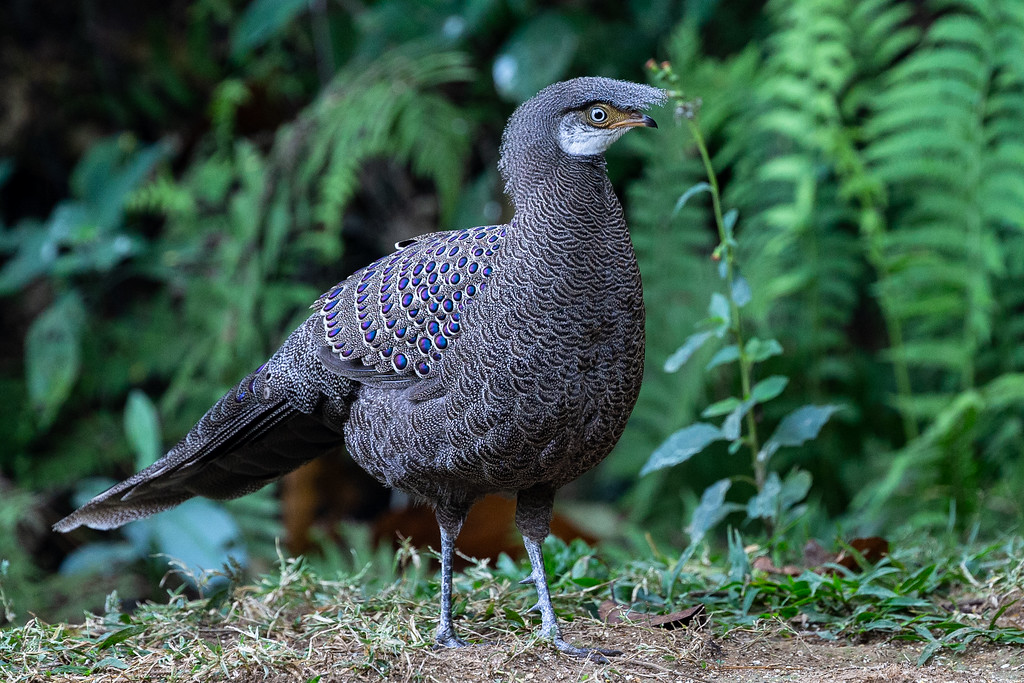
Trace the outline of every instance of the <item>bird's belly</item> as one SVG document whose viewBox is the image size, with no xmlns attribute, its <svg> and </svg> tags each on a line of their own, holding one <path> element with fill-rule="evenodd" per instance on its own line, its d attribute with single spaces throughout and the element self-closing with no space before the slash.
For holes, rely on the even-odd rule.
<svg viewBox="0 0 1024 683">
<path fill-rule="evenodd" d="M 364 468 L 385 484 L 431 499 L 462 495 L 472 498 L 487 492 L 525 489 L 541 483 L 558 488 L 595 466 L 606 456 L 620 436 L 638 395 L 643 368 L 643 333 L 636 335 L 601 335 L 601 339 L 588 338 L 586 345 L 567 337 L 532 345 L 514 334 L 491 342 L 486 351 L 454 355 L 450 359 L 460 371 L 449 380 L 442 396 L 424 401 L 410 401 L 410 390 L 362 387 L 346 425 L 346 441 L 351 454 Z"/>
</svg>

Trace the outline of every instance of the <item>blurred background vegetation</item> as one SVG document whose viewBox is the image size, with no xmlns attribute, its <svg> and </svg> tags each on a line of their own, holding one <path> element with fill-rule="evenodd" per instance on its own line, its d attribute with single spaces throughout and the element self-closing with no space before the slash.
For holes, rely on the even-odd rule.
<svg viewBox="0 0 1024 683">
<path fill-rule="evenodd" d="M 1015 527 L 1024 512 L 1024 99 L 1024 5 L 1014 0 L 632 0 L 613 2 L 502 0 L 338 0 L 179 0 L 51 5 L 15 0 L 0 7 L 0 594 L 0 619 L 78 617 L 113 588 L 136 599 L 151 596 L 167 565 L 154 551 L 214 569 L 230 554 L 239 565 L 258 568 L 273 557 L 280 528 L 276 487 L 226 505 L 197 501 L 116 532 L 56 536 L 48 527 L 84 499 L 160 456 L 225 391 L 272 352 L 323 290 L 402 239 L 428 230 L 499 222 L 509 216 L 495 168 L 501 128 L 515 105 L 552 81 L 587 73 L 644 81 L 646 60 L 670 60 L 685 96 L 703 100 L 698 117 L 728 206 L 737 210 L 738 261 L 751 291 L 744 312 L 748 335 L 777 339 L 782 349 L 756 372 L 790 378 L 784 395 L 754 411 L 758 423 L 771 427 L 796 406 L 808 403 L 842 405 L 816 440 L 774 456 L 773 471 L 814 483 L 774 538 L 795 549 L 809 538 L 912 530 L 993 535 Z M 623 199 L 643 272 L 648 313 L 647 369 L 643 391 L 625 436 L 609 460 L 566 493 L 611 510 L 621 537 L 635 530 L 680 548 L 704 488 L 728 476 L 740 504 L 751 495 L 749 458 L 717 444 L 681 465 L 638 476 L 653 451 L 716 400 L 737 392 L 738 374 L 728 365 L 704 370 L 718 349 L 710 343 L 673 374 L 663 365 L 703 318 L 720 283 L 712 253 L 718 239 L 707 193 L 678 200 L 706 175 L 688 129 L 664 110 L 654 135 L 631 135 L 610 151 L 610 173 Z M 737 506 L 726 522 L 755 537 L 763 530 Z"/>
</svg>

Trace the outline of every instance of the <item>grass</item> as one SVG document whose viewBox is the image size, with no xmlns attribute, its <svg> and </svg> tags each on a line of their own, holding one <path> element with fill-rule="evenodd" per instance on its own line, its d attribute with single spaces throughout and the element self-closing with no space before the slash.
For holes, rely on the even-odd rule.
<svg viewBox="0 0 1024 683">
<path fill-rule="evenodd" d="M 166 604 L 143 604 L 129 614 L 113 593 L 103 614 L 89 616 L 82 625 L 48 624 L 35 619 L 0 631 L 0 679 L 15 682 L 42 680 L 115 680 L 129 669 L 143 680 L 318 680 L 324 671 L 353 678 L 423 677 L 414 661 L 431 657 L 438 582 L 428 562 L 414 549 L 406 545 L 382 563 L 380 555 L 357 572 L 317 567 L 307 560 L 280 557 L 275 570 L 244 586 L 233 569 L 218 575 L 220 588 L 203 600 L 188 600 L 179 592 L 170 590 Z M 644 551 L 600 556 L 580 541 L 568 545 L 550 538 L 545 551 L 559 615 L 592 637 L 617 637 L 614 628 L 593 624 L 600 603 L 610 597 L 639 611 L 666 612 L 703 602 L 711 616 L 710 633 L 719 637 L 732 630 L 783 626 L 783 631 L 826 638 L 874 638 L 924 641 L 920 664 L 942 651 L 957 652 L 977 642 L 1024 643 L 1018 600 L 1024 575 L 1024 540 L 1015 537 L 998 544 L 971 548 L 935 542 L 914 546 L 896 544 L 891 555 L 856 572 L 840 567 L 826 575 L 807 570 L 795 577 L 750 571 L 750 554 L 735 544 L 723 562 L 696 561 L 682 568 L 651 544 Z M 526 613 L 534 598 L 532 589 L 516 583 L 526 572 L 525 564 L 503 557 L 494 566 L 478 561 L 457 574 L 455 610 L 460 631 L 469 641 L 497 643 L 504 663 L 521 656 L 560 657 L 534 635 L 533 616 Z M 714 650 L 697 647 L 707 640 L 706 633 L 691 647 L 642 636 L 637 643 L 649 668 L 686 663 L 694 670 L 714 659 Z"/>
</svg>

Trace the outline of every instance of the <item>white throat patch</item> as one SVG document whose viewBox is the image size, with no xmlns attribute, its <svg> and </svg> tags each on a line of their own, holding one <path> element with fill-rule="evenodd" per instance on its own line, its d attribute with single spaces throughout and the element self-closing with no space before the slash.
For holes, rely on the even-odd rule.
<svg viewBox="0 0 1024 683">
<path fill-rule="evenodd" d="M 571 113 L 564 116 L 559 124 L 558 135 L 559 145 L 564 152 L 572 156 L 591 156 L 603 153 L 607 148 L 626 132 L 627 128 L 600 129 L 588 125 L 575 115 Z"/>
</svg>

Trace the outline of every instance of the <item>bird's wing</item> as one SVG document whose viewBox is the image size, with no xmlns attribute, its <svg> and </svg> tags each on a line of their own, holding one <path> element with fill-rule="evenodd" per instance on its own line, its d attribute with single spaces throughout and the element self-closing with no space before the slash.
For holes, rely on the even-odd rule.
<svg viewBox="0 0 1024 683">
<path fill-rule="evenodd" d="M 357 272 L 321 296 L 311 308 L 318 309 L 323 325 L 323 346 L 319 353 L 320 361 L 335 374 L 369 385 L 390 385 L 429 384 L 437 375 L 435 367 L 460 337 L 463 311 L 486 287 L 493 270 L 494 257 L 504 244 L 507 226 L 497 225 L 463 230 L 432 233 L 398 245 L 399 249 Z"/>
</svg>

